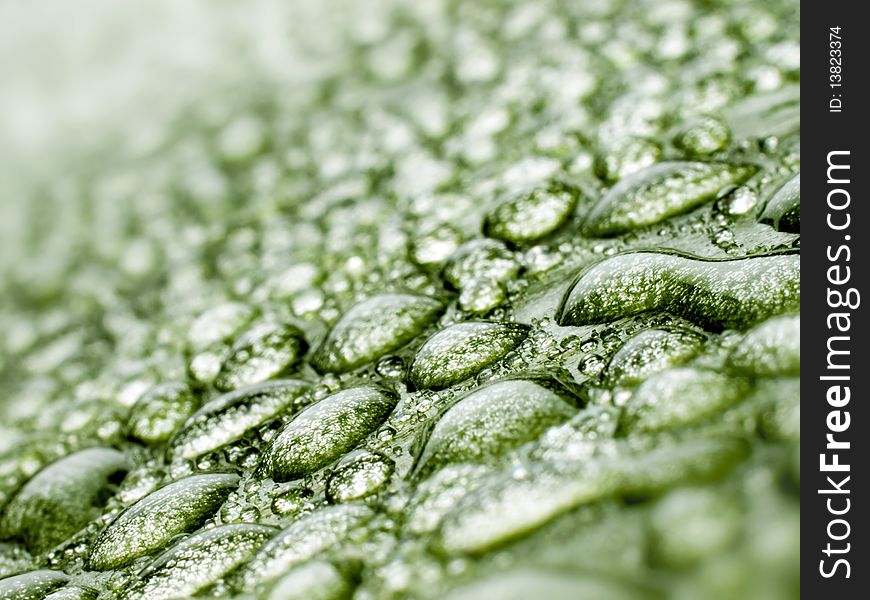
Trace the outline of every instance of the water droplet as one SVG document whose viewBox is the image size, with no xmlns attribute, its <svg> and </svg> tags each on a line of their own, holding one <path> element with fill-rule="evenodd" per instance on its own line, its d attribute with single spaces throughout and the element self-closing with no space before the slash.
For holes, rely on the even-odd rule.
<svg viewBox="0 0 870 600">
<path fill-rule="evenodd" d="M 531 381 L 509 379 L 489 384 L 473 391 L 460 399 L 441 416 L 428 439 L 415 467 L 418 473 L 427 474 L 451 462 L 482 462 L 498 460 L 509 450 L 525 442 L 536 438 L 550 426 L 565 421 L 577 411 L 555 393 Z"/>
<path fill-rule="evenodd" d="M 713 198 L 719 190 L 728 185 L 740 184 L 756 172 L 756 167 L 721 163 L 679 162 L 664 162 L 644 169 L 622 180 L 605 193 L 587 215 L 581 228 L 586 236 L 601 237 L 625 232 L 642 226 L 654 224 L 672 216 L 685 212 Z"/>
<path fill-rule="evenodd" d="M 246 434 L 273 419 L 283 412 L 294 408 L 296 400 L 310 390 L 310 386 L 304 382 L 293 380 L 278 380 L 236 390 L 218 397 L 208 402 L 188 419 L 170 442 L 172 453 L 183 458 L 192 459 L 218 449 L 225 445 L 242 438 Z"/>
<path fill-rule="evenodd" d="M 322 372 L 332 371 L 338 373 L 346 372 L 377 359 L 387 353 L 399 348 L 421 333 L 444 308 L 439 301 L 429 297 L 406 294 L 393 294 L 373 297 L 357 304 L 341 317 L 312 357 L 312 365 Z"/>
<path fill-rule="evenodd" d="M 796 309 L 800 302 L 800 257 L 796 255 L 777 255 L 726 261 L 707 261 L 674 254 L 644 252 L 618 255 L 598 263 L 583 272 L 565 296 L 556 319 L 562 325 L 580 325 L 604 322 L 652 310 L 666 310 L 686 317 L 701 325 L 716 328 L 745 328 L 767 317 Z"/>
<path fill-rule="evenodd" d="M 387 484 L 393 472 L 394 465 L 390 459 L 378 454 L 366 451 L 352 453 L 344 458 L 328 479 L 326 489 L 327 498 L 334 503 L 348 502 L 366 497 L 377 492 Z"/>
<path fill-rule="evenodd" d="M 798 173 L 779 188 L 767 203 L 760 217 L 760 221 L 771 224 L 776 230 L 793 233 L 800 233 L 800 174 Z"/>
<path fill-rule="evenodd" d="M 129 564 L 139 557 L 150 554 L 165 547 L 168 541 L 176 535 L 197 528 L 214 513 L 238 484 L 239 479 L 236 475 L 224 474 L 193 475 L 172 483 L 148 495 L 119 515 L 102 533 L 94 544 L 90 556 L 90 568 L 98 570 L 114 569 Z"/>
<path fill-rule="evenodd" d="M 526 243 L 535 241 L 552 233 L 562 226 L 573 213 L 579 194 L 578 190 L 557 182 L 551 182 L 546 185 L 536 187 L 530 191 L 515 192 L 499 200 L 498 205 L 487 214 L 484 220 L 483 231 L 489 237 L 515 243 Z"/>
<path fill-rule="evenodd" d="M 730 141 L 730 131 L 725 123 L 713 117 L 705 117 L 687 126 L 678 134 L 674 141 L 675 145 L 691 156 L 703 157 L 724 149 Z"/>
<path fill-rule="evenodd" d="M 511 323 L 477 322 L 465 322 L 443 329 L 428 339 L 418 351 L 411 366 L 410 373 L 410 381 L 418 388 L 428 388 L 441 389 L 468 378 L 499 359 L 515 347 L 527 336 L 528 326 Z"/>
<path fill-rule="evenodd" d="M 251 524 L 228 524 L 202 530 L 186 538 L 169 549 L 152 562 L 139 576 L 132 586 L 124 589 L 120 595 L 124 600 L 137 598 L 152 599 L 167 599 L 181 595 L 187 597 L 193 596 L 245 562 L 277 532 L 275 528 Z"/>
<path fill-rule="evenodd" d="M 378 428 L 396 405 L 397 399 L 393 394 L 374 386 L 365 386 L 340 391 L 316 403 L 303 411 L 287 425 L 273 442 L 264 456 L 262 464 L 276 481 L 285 481 L 307 475 L 333 462 L 357 445 L 366 436 Z"/>
<path fill-rule="evenodd" d="M 245 332 L 235 341 L 223 362 L 214 382 L 216 388 L 225 391 L 259 383 L 279 375 L 296 365 L 307 350 L 308 345 L 301 330 L 291 324 L 266 322 L 258 324 Z"/>
<path fill-rule="evenodd" d="M 198 404 L 198 400 L 186 383 L 178 382 L 158 384 L 145 392 L 132 408 L 128 424 L 131 434 L 138 439 L 150 443 L 157 443 L 167 441 L 196 408 Z"/>
</svg>

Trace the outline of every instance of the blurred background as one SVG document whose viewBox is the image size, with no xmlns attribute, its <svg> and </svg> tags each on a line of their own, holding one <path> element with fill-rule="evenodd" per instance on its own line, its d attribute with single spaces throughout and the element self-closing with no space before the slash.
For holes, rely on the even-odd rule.
<svg viewBox="0 0 870 600">
<path fill-rule="evenodd" d="M 377 4 L 329 0 L 314 3 L 261 0 L 253 3 L 155 0 L 147 3 L 89 0 L 73 3 L 36 0 L 32 2 L 5 2 L 0 5 L 0 133 L 0 167 L 3 171 L 0 229 L 5 259 L 15 256 L 32 202 L 21 202 L 23 191 L 69 169 L 72 164 L 93 166 L 99 162 L 144 153 L 164 142 L 169 125 L 183 107 L 199 101 L 202 112 L 209 112 L 208 99 L 230 87 L 245 87 L 265 80 L 289 86 L 325 74 L 341 45 L 334 42 L 344 34 L 336 29 L 355 8 L 361 15 L 377 13 Z M 330 23 L 321 30 L 300 23 Z"/>
<path fill-rule="evenodd" d="M 715 258 L 798 247 L 800 236 L 776 231 L 754 218 L 767 198 L 800 170 L 800 14 L 797 0 L 538 0 L 330 0 L 188 1 L 33 0 L 0 5 L 0 506 L 40 469 L 69 453 L 96 443 L 144 453 L 126 434 L 128 414 L 147 390 L 167 381 L 190 382 L 203 402 L 217 394 L 195 365 L 215 364 L 229 348 L 229 334 L 203 351 L 190 332 L 222 313 L 233 336 L 255 318 L 303 323 L 308 340 L 318 340 L 359 297 L 395 290 L 452 297 L 449 319 L 513 319 L 511 302 L 531 283 L 570 278 L 584 265 L 629 248 L 660 244 Z M 605 574 L 620 597 L 623 580 L 674 593 L 667 597 L 785 599 L 799 596 L 799 378 L 790 372 L 761 386 L 744 413 L 736 409 L 718 424 L 729 435 L 753 440 L 751 459 L 715 484 L 669 488 L 650 502 L 618 498 L 572 511 L 512 547 L 482 557 L 479 574 L 499 573 L 518 564 L 572 573 L 567 582 L 534 573 L 518 590 L 555 589 L 573 599 L 574 573 Z M 594 240 L 577 234 L 580 213 L 622 177 L 664 160 L 757 161 L 765 170 L 737 193 L 636 233 Z M 360 552 L 373 560 L 360 599 L 434 595 L 475 576 L 474 559 L 441 560 L 428 552 L 425 539 L 388 532 Z M 499 195 L 559 176 L 577 182 L 583 199 L 562 230 L 531 245 L 506 245 L 481 235 L 483 213 Z M 554 370 L 581 356 L 598 373 L 626 337 L 581 330 L 572 343 L 553 337 L 552 305 L 535 314 L 535 359 Z M 440 269 L 474 242 L 496 250 L 460 283 L 446 285 Z M 161 458 L 148 459 L 128 482 L 132 494 L 171 477 Z M 0 574 L 17 573 L 34 565 L 19 549 L 0 543 Z M 712 115 L 699 130 L 701 158 L 675 143 L 676 134 Z M 404 435 L 434 415 L 436 402 L 421 393 Z M 81 572 L 88 549 L 78 547 L 52 565 Z M 709 337 L 713 365 L 736 337 Z M 280 522 L 268 506 L 244 499 L 238 507 Z M 410 487 L 404 483 L 383 504 L 407 502 Z M 568 441 L 588 432 L 561 428 Z M 321 383 L 335 388 L 340 380 L 326 376 Z"/>
</svg>

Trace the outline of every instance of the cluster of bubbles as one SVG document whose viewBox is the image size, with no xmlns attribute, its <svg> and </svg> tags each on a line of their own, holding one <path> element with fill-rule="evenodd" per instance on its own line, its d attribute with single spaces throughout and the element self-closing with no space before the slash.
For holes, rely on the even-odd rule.
<svg viewBox="0 0 870 600">
<path fill-rule="evenodd" d="M 225 14 L 212 23 L 229 45 L 208 80 L 167 92 L 159 110 L 95 131 L 86 148 L 70 138 L 15 179 L 16 230 L 0 257 L 0 588 L 14 597 L 163 598 L 178 596 L 379 600 L 392 598 L 573 597 L 790 598 L 798 591 L 799 485 L 799 72 L 798 17 L 791 2 L 457 2 L 329 2 L 318 8 L 263 2 L 268 28 L 254 35 Z"/>
</svg>

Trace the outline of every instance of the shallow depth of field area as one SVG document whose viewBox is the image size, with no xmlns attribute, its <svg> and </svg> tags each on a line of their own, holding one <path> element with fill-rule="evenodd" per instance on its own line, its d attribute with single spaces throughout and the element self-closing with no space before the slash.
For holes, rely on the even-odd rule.
<svg viewBox="0 0 870 600">
<path fill-rule="evenodd" d="M 0 128 L 6 132 L 0 145 L 0 598 L 262 598 L 270 600 L 679 599 L 788 600 L 799 597 L 800 301 L 800 61 L 798 2 L 789 0 L 474 1 L 438 0 L 132 3 L 85 0 L 58 7 L 44 0 L 0 9 Z"/>
</svg>

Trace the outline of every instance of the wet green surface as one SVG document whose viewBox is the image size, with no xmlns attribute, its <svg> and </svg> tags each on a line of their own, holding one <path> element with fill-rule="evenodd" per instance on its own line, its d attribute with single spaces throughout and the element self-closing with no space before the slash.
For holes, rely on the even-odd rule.
<svg viewBox="0 0 870 600">
<path fill-rule="evenodd" d="M 84 135 L 65 135 L 4 181 L 0 317 L 0 598 L 134 598 L 213 597 L 381 600 L 453 598 L 643 598 L 779 600 L 799 597 L 800 237 L 799 9 L 796 2 L 453 2 L 449 0 L 334 2 L 261 4 L 256 28 L 224 5 L 160 16 L 187 33 L 155 52 L 200 66 L 170 86 L 153 67 L 154 102 L 128 114 L 110 111 Z M 147 82 L 149 70 L 122 52 L 117 61 Z"/>
</svg>

